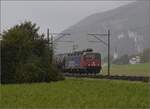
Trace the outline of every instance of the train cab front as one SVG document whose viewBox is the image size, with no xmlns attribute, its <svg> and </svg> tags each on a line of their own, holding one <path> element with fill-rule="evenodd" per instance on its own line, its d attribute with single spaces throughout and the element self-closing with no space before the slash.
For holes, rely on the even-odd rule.
<svg viewBox="0 0 150 109">
<path fill-rule="evenodd" d="M 84 65 L 84 66 L 86 69 L 88 73 L 99 73 L 101 69 L 101 57 L 100 53 L 95 53 L 91 52 L 93 53 L 87 53 L 83 55 L 83 61 L 82 61 Z"/>
</svg>

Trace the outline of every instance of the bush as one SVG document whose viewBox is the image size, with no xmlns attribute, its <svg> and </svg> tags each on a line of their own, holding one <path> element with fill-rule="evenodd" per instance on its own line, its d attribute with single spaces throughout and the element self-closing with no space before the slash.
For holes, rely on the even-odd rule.
<svg viewBox="0 0 150 109">
<path fill-rule="evenodd" d="M 128 55 L 125 55 L 121 56 L 121 57 L 117 59 L 112 62 L 114 64 L 129 64 L 129 56 Z"/>
<path fill-rule="evenodd" d="M 36 62 L 33 58 L 32 60 L 29 60 L 32 62 L 28 62 L 24 64 L 22 63 L 20 63 L 16 69 L 15 75 L 14 75 L 15 77 L 14 78 L 17 83 L 20 82 L 18 83 L 29 82 L 40 82 L 44 81 L 45 76 L 44 78 L 44 76 L 45 72 L 42 67 L 39 60 L 36 60 Z"/>
<path fill-rule="evenodd" d="M 51 59 L 51 51 L 45 39 L 43 39 L 44 36 L 38 34 L 39 27 L 36 28 L 36 24 L 32 24 L 31 22 L 26 22 L 19 25 L 14 26 L 14 27 L 7 31 L 6 31 L 2 34 L 1 49 L 1 62 L 2 66 L 1 73 L 1 77 L 2 83 L 19 83 L 44 82 L 48 82 L 52 81 L 61 80 L 63 79 L 63 76 L 60 71 L 57 70 L 55 66 L 52 65 L 50 61 Z"/>
<path fill-rule="evenodd" d="M 48 75 L 46 81 L 49 82 L 49 80 L 56 81 L 60 80 L 64 80 L 64 77 L 61 71 L 59 70 L 54 66 L 49 66 L 51 67 L 47 67 L 50 69 L 47 69 L 53 73 L 48 73 Z"/>
<path fill-rule="evenodd" d="M 142 53 L 140 53 L 141 60 L 143 63 L 147 63 L 150 62 L 150 48 L 145 48 L 147 49 L 144 49 Z"/>
</svg>

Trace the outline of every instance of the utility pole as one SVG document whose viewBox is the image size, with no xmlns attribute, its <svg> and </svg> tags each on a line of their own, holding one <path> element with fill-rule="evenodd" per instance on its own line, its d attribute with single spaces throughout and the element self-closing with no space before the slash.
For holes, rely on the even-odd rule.
<svg viewBox="0 0 150 109">
<path fill-rule="evenodd" d="M 89 36 L 93 36 L 94 38 L 98 40 L 99 41 L 88 41 L 91 42 L 98 42 L 102 43 L 107 46 L 107 51 L 108 49 L 107 53 L 108 51 L 108 76 L 110 76 L 110 30 L 108 30 L 107 34 L 98 34 L 100 33 L 96 34 L 95 33 L 93 34 L 88 34 Z M 97 36 L 107 36 L 107 42 L 104 41 Z"/>
<path fill-rule="evenodd" d="M 49 27 L 47 30 L 47 39 L 48 45 L 48 49 L 50 53 L 50 62 L 52 65 L 53 53 L 53 40 L 52 36 L 53 38 L 52 34 L 50 39 L 49 34 L 50 36 Z M 51 51 L 50 52 L 50 50 L 51 50 Z"/>
<path fill-rule="evenodd" d="M 74 43 L 72 47 L 72 51 L 74 52 L 78 47 L 78 45 Z"/>
<path fill-rule="evenodd" d="M 110 30 L 108 30 L 108 76 L 110 76 Z"/>
<path fill-rule="evenodd" d="M 51 32 L 51 62 L 53 62 L 54 49 L 53 40 L 53 34 Z"/>
<path fill-rule="evenodd" d="M 49 40 L 49 27 L 47 30 L 47 36 L 48 46 L 48 50 L 49 48 L 49 43 L 50 45 Z"/>
<path fill-rule="evenodd" d="M 61 39 L 68 35 L 72 35 L 68 33 L 51 33 L 51 38 L 48 36 L 50 35 L 49 28 L 47 30 L 47 37 L 48 45 L 48 49 L 51 50 L 51 60 L 50 60 L 52 64 L 54 51 L 53 48 L 54 50 L 54 44 L 57 42 L 71 42 L 71 43 L 75 41 L 60 41 L 60 39 Z M 54 35 L 61 35 L 55 39 L 54 38 L 53 34 Z M 49 49 L 50 46 L 51 49 Z"/>
</svg>

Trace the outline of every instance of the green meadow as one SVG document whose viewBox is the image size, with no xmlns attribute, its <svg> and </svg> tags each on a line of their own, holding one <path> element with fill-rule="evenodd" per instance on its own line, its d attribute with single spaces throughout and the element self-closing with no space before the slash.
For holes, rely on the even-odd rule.
<svg viewBox="0 0 150 109">
<path fill-rule="evenodd" d="M 95 108 L 99 109 L 102 108 L 102 109 L 106 108 L 133 109 L 148 109 L 149 107 L 150 102 L 149 95 L 149 83 L 124 81 L 119 80 L 91 79 L 68 78 L 65 80 L 57 82 L 45 83 L 21 84 L 17 84 L 1 85 L 0 90 L 1 91 L 0 108 L 51 108 L 72 109 L 88 109 Z"/>
<path fill-rule="evenodd" d="M 111 73 L 111 75 L 127 76 L 149 76 L 150 78 L 150 63 L 144 63 L 142 64 L 136 64 L 130 65 L 132 64 L 124 65 L 111 65 L 110 69 Z M 103 69 L 101 73 L 102 75 L 106 75 L 107 73 L 107 66 L 103 67 Z"/>
</svg>

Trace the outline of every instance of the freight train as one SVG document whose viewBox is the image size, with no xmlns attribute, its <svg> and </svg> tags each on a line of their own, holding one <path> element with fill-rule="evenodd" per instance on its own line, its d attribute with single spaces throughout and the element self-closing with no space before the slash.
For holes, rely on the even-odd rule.
<svg viewBox="0 0 150 109">
<path fill-rule="evenodd" d="M 94 51 L 91 49 L 85 49 L 87 50 L 80 51 L 76 51 L 71 53 L 59 54 L 55 56 L 55 63 L 59 69 L 60 69 L 64 72 L 71 73 L 81 73 L 79 74 L 84 73 L 88 74 L 91 73 L 96 74 L 100 72 L 101 70 L 101 54 L 96 52 L 92 52 Z"/>
</svg>

